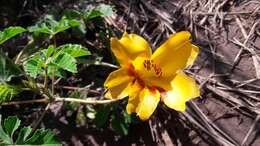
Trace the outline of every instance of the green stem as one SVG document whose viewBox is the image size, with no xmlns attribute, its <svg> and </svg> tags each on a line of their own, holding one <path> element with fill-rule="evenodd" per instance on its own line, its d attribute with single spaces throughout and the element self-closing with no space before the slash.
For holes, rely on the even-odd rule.
<svg viewBox="0 0 260 146">
<path fill-rule="evenodd" d="M 54 68 L 52 72 L 52 81 L 51 90 L 53 96 L 55 93 L 55 73 L 56 69 Z M 54 34 L 53 36 L 53 41 L 55 50 L 56 48 L 56 39 Z"/>
<path fill-rule="evenodd" d="M 45 69 L 44 72 L 45 70 L 44 77 L 44 88 L 47 89 L 48 89 L 48 71 L 46 67 Z"/>
</svg>

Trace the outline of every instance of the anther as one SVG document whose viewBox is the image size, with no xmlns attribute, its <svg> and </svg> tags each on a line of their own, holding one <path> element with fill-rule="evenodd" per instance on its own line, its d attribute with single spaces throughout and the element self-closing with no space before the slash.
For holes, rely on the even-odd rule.
<svg viewBox="0 0 260 146">
<path fill-rule="evenodd" d="M 156 76 L 161 77 L 162 75 L 162 71 L 161 67 L 153 62 L 153 60 L 144 60 L 143 64 L 144 68 L 146 68 L 147 71 L 149 71 L 151 70 L 152 67 L 154 72 L 155 72 Z"/>
</svg>

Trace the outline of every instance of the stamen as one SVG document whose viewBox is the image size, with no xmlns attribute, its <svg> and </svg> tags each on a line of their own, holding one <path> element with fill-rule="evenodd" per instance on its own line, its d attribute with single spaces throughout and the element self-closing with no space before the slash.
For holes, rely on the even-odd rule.
<svg viewBox="0 0 260 146">
<path fill-rule="evenodd" d="M 150 71 L 152 63 L 152 60 L 144 60 L 143 64 L 145 68 L 149 71 Z"/>
<path fill-rule="evenodd" d="M 152 67 L 154 72 L 155 72 L 156 76 L 161 77 L 163 72 L 161 67 L 157 64 L 152 61 L 154 60 L 144 60 L 143 63 L 144 69 L 145 67 L 147 71 L 150 71 Z"/>
</svg>

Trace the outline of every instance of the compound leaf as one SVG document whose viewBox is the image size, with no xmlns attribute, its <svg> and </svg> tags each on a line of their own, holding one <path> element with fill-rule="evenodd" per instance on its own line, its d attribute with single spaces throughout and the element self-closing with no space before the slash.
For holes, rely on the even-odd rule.
<svg viewBox="0 0 260 146">
<path fill-rule="evenodd" d="M 6 83 L 1 83 L 0 86 L 0 103 L 10 101 L 11 99 L 22 91 L 20 87 L 14 85 L 10 85 Z"/>
<path fill-rule="evenodd" d="M 57 48 L 61 51 L 59 52 L 65 52 L 69 54 L 74 57 L 78 57 L 90 55 L 91 54 L 88 50 L 88 49 L 80 45 L 76 44 L 65 44 L 67 45 L 63 45 Z"/>
<path fill-rule="evenodd" d="M 20 132 L 16 141 L 16 144 L 20 145 L 18 144 L 24 144 L 26 140 L 30 133 L 31 133 L 32 129 L 29 125 L 28 127 L 23 127 L 20 131 Z"/>
<path fill-rule="evenodd" d="M 47 144 L 56 145 L 60 145 L 59 142 L 55 137 L 53 133 L 49 130 L 41 129 L 37 129 L 39 130 L 36 130 L 34 134 L 27 140 L 26 139 L 25 144 L 34 145 L 43 145 Z"/>
<path fill-rule="evenodd" d="M 24 68 L 26 73 L 30 75 L 31 77 L 36 78 L 38 74 L 42 73 L 43 72 L 44 72 L 42 67 L 44 66 L 44 62 L 41 60 L 40 55 L 41 54 L 35 54 L 35 55 L 24 63 Z"/>
<path fill-rule="evenodd" d="M 59 53 L 54 57 L 53 62 L 55 64 L 59 67 L 65 70 L 69 71 L 73 73 L 77 73 L 77 69 L 76 60 L 74 57 L 67 53 Z"/>
<path fill-rule="evenodd" d="M 21 121 L 15 116 L 8 117 L 8 118 L 4 120 L 3 126 L 2 128 L 1 119 L 1 114 L 0 117 L 0 145 L 32 145 L 51 146 L 61 146 L 60 142 L 53 133 L 49 130 L 43 129 L 39 129 L 32 133 L 32 129 L 30 126 L 26 127 L 24 127 L 20 130 L 16 132 L 15 131 L 19 128 L 20 124 Z M 18 136 L 15 142 L 15 140 L 13 135 L 15 134 L 13 133 L 17 133 L 19 135 Z"/>
<path fill-rule="evenodd" d="M 9 39 L 23 32 L 27 31 L 27 30 L 21 27 L 17 26 L 15 27 L 9 27 L 5 29 L 2 31 L 0 31 L 0 44 L 2 44 Z"/>
<path fill-rule="evenodd" d="M 109 5 L 102 4 L 97 7 L 93 9 L 88 11 L 84 14 L 84 18 L 87 20 L 94 19 L 92 18 L 98 17 L 102 17 L 111 16 L 113 13 L 113 8 Z"/>
<path fill-rule="evenodd" d="M 54 16 L 47 15 L 45 19 L 41 21 L 40 21 L 35 25 L 28 28 L 30 32 L 36 33 L 37 34 L 41 33 L 45 33 L 50 35 L 53 36 L 58 33 L 66 30 L 72 27 L 74 27 L 80 25 L 80 21 L 79 21 L 75 19 L 70 20 L 65 17 L 63 17 L 60 21 L 56 21 L 53 17 Z"/>
<path fill-rule="evenodd" d="M 21 121 L 15 116 L 12 116 L 8 117 L 8 118 L 4 120 L 4 129 L 10 138 L 13 138 L 13 135 L 16 130 L 17 130 L 20 125 Z"/>
<path fill-rule="evenodd" d="M 9 60 L 8 59 L 7 57 L 0 52 L 0 83 L 3 83 L 11 80 L 12 77 L 17 75 L 21 73 L 20 72 L 18 66 L 14 64 Z"/>
</svg>

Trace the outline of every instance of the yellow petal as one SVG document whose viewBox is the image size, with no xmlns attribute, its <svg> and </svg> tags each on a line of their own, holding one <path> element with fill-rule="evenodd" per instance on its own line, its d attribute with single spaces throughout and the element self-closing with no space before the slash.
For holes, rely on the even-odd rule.
<svg viewBox="0 0 260 146">
<path fill-rule="evenodd" d="M 109 88 L 120 85 L 121 83 L 126 82 L 131 82 L 129 81 L 133 79 L 133 77 L 129 76 L 128 73 L 127 69 L 123 68 L 121 68 L 119 69 L 114 71 L 110 73 L 106 80 L 104 84 L 105 87 Z"/>
<path fill-rule="evenodd" d="M 124 82 L 120 84 L 121 85 L 115 86 L 113 87 L 108 89 L 107 93 L 103 96 L 105 96 L 105 98 L 112 99 L 121 99 L 127 96 L 128 96 L 129 88 L 128 89 L 129 84 L 128 82 Z"/>
<path fill-rule="evenodd" d="M 135 34 L 128 34 L 125 32 L 120 40 L 119 40 L 115 38 L 111 38 L 110 43 L 111 41 L 111 48 L 113 52 L 121 66 L 122 66 L 129 63 L 130 61 L 134 60 L 137 56 L 146 57 L 151 57 L 152 52 L 147 41 L 140 36 L 139 36 Z"/>
<path fill-rule="evenodd" d="M 185 103 L 191 99 L 199 96 L 200 94 L 199 87 L 196 83 L 195 80 L 181 72 L 176 75 L 176 77 L 172 80 L 171 85 L 172 83 L 172 90 L 169 91 L 164 94 L 162 98 L 165 104 L 169 107 L 175 110 L 180 111 L 185 111 L 186 105 Z"/>
<path fill-rule="evenodd" d="M 190 56 L 187 63 L 187 66 L 192 65 L 195 60 L 197 57 L 199 52 L 199 48 L 197 46 L 193 45 L 192 46 L 191 55 Z"/>
<path fill-rule="evenodd" d="M 132 96 L 130 99 L 130 95 L 128 101 L 126 108 L 127 113 L 130 114 L 135 113 L 137 107 L 139 103 L 139 98 L 137 94 L 135 95 L 137 96 Z"/>
<path fill-rule="evenodd" d="M 133 77 L 129 76 L 127 70 L 123 68 L 121 68 L 117 70 L 112 72 L 105 81 L 104 86 L 109 89 L 108 90 L 107 95 L 106 93 L 105 97 L 110 98 L 122 98 L 126 96 L 128 96 L 127 89 L 128 86 L 131 81 L 133 81 Z"/>
<path fill-rule="evenodd" d="M 149 119 L 149 118 L 155 110 L 160 100 L 160 93 L 156 90 L 151 90 L 147 88 L 144 88 L 141 92 L 139 96 L 140 100 L 140 102 L 137 108 L 136 107 L 136 112 L 138 116 L 139 116 L 141 120 L 145 120 Z"/>
<path fill-rule="evenodd" d="M 190 33 L 185 31 L 184 32 L 180 32 L 173 35 L 163 44 L 156 50 L 152 56 L 152 60 L 162 68 L 163 72 L 163 76 L 169 76 L 176 73 L 179 69 L 182 69 L 186 67 L 187 65 L 188 60 L 191 55 L 192 49 L 192 44 L 191 44 L 189 39 L 190 37 Z"/>
<path fill-rule="evenodd" d="M 164 90 L 171 90 L 172 86 L 171 88 L 171 81 L 173 80 L 174 76 L 170 76 L 166 77 L 162 76 L 163 77 L 151 77 L 147 79 L 145 80 L 147 81 L 145 81 L 148 86 L 160 87 L 161 88 Z"/>
<path fill-rule="evenodd" d="M 143 87 L 136 81 L 130 85 L 130 86 L 128 87 L 132 89 L 129 89 L 129 97 L 128 102 L 126 108 L 127 113 L 130 114 L 135 113 L 135 112 L 140 100 L 139 97 L 140 91 L 141 91 Z"/>
</svg>

